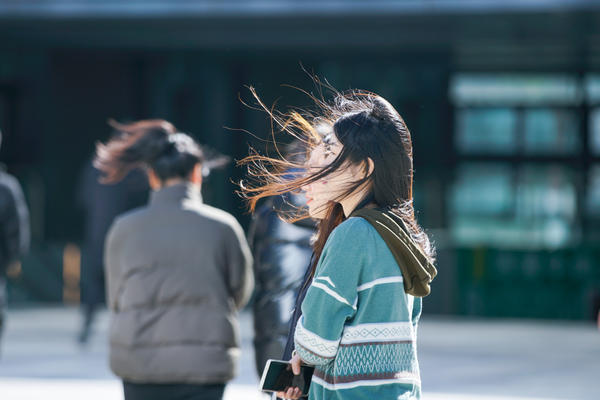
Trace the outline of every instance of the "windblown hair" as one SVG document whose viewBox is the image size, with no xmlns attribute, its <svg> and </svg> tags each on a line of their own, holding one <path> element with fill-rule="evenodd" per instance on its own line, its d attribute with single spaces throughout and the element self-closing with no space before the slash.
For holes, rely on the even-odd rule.
<svg viewBox="0 0 600 400">
<path fill-rule="evenodd" d="M 316 147 L 322 145 L 327 147 L 333 134 L 343 146 L 340 153 L 330 164 L 316 171 L 306 169 L 305 165 L 295 163 L 292 157 L 283 157 L 278 150 L 276 157 L 264 156 L 252 149 L 250 155 L 238 163 L 247 166 L 250 182 L 240 182 L 241 193 L 247 201 L 250 211 L 254 211 L 257 203 L 262 198 L 299 190 L 303 187 L 351 164 L 362 166 L 366 176 L 349 185 L 338 199 L 328 205 L 325 218 L 318 223 L 312 266 L 313 273 L 326 241 L 333 229 L 346 219 L 339 201 L 370 182 L 370 195 L 377 206 L 392 211 L 404 221 L 413 239 L 433 263 L 435 256 L 435 251 L 423 229 L 417 223 L 413 206 L 413 168 L 411 135 L 403 119 L 390 103 L 381 97 L 370 92 L 355 90 L 341 93 L 334 90 L 333 100 L 328 102 L 309 93 L 316 106 L 316 111 L 292 111 L 286 114 L 267 108 L 252 88 L 252 93 L 260 106 L 270 115 L 273 127 L 284 133 L 302 141 L 305 145 L 307 154 Z M 291 215 L 281 215 L 285 219 L 294 220 L 308 217 L 306 209 L 302 209 Z M 369 175 L 369 157 L 373 161 L 374 167 Z M 271 138 L 277 150 L 274 128 Z M 291 175 L 290 171 L 299 171 Z"/>
<path fill-rule="evenodd" d="M 161 181 L 176 177 L 187 178 L 198 163 L 202 164 L 204 160 L 203 151 L 193 138 L 183 133 L 178 133 L 172 124 L 163 120 L 144 120 L 126 124 L 122 124 L 110 119 L 109 124 L 117 133 L 106 143 L 96 143 L 96 156 L 94 160 L 94 166 L 105 174 L 100 181 L 104 183 L 114 183 L 120 181 L 131 170 L 139 167 L 151 168 Z"/>
</svg>

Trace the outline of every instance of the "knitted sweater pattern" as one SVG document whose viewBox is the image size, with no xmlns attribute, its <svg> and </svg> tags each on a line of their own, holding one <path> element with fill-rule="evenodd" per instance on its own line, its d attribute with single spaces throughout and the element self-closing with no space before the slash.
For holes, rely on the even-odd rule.
<svg viewBox="0 0 600 400">
<path fill-rule="evenodd" d="M 295 348 L 304 361 L 316 366 L 309 393 L 309 400 L 332 399 L 420 399 L 420 377 L 416 351 L 416 330 L 421 311 L 422 299 L 405 294 L 401 272 L 390 250 L 374 228 L 365 219 L 353 217 L 340 224 L 330 235 L 316 269 L 315 274 L 302 305 L 302 314 L 295 331 Z"/>
</svg>

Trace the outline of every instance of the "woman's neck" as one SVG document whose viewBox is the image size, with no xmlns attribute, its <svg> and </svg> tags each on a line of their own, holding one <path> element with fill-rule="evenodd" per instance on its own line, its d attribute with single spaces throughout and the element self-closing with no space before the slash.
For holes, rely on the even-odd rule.
<svg viewBox="0 0 600 400">
<path fill-rule="evenodd" d="M 346 218 L 352 214 L 352 213 L 369 194 L 370 192 L 370 185 L 368 185 L 358 189 L 350 195 L 343 199 L 340 203 L 341 204 Z"/>
</svg>

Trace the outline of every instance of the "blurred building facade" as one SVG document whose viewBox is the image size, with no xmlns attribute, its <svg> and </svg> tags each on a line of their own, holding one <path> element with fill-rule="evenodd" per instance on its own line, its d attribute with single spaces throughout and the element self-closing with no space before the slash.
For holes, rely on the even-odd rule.
<svg viewBox="0 0 600 400">
<path fill-rule="evenodd" d="M 428 229 L 439 247 L 439 276 L 427 305 L 427 312 L 489 316 L 585 319 L 591 317 L 600 297 L 600 1 L 472 1 L 463 0 L 337 1 L 128 1 L 50 0 L 32 5 L 21 2 L 0 4 L 0 123 L 5 139 L 0 158 L 22 182 L 31 210 L 34 248 L 11 283 L 12 301 L 63 301 L 66 285 L 75 283 L 77 256 L 69 243 L 81 244 L 82 214 L 73 209 L 78 172 L 93 150 L 93 143 L 108 136 L 107 119 L 165 118 L 217 150 L 238 159 L 246 155 L 249 142 L 261 149 L 262 143 L 246 133 L 225 128 L 242 128 L 265 138 L 270 130 L 265 114 L 243 106 L 239 98 L 250 100 L 246 85 L 254 85 L 267 104 L 310 106 L 309 98 L 283 84 L 313 89 L 301 65 L 341 90 L 352 87 L 368 89 L 383 95 L 397 107 L 412 131 L 415 151 L 415 199 L 419 221 Z M 231 167 L 210 177 L 205 192 L 206 201 L 234 213 L 248 223 L 241 201 L 232 194 L 244 171 Z"/>
</svg>

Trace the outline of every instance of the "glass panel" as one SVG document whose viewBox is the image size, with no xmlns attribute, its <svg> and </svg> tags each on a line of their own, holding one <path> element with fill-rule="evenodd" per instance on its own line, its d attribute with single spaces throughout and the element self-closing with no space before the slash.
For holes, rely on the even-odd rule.
<svg viewBox="0 0 600 400">
<path fill-rule="evenodd" d="M 573 173 L 567 168 L 556 165 L 527 165 L 520 169 L 517 191 L 517 217 L 532 218 L 561 217 L 570 219 L 574 218 L 576 206 L 576 192 Z"/>
<path fill-rule="evenodd" d="M 450 82 L 450 96 L 455 105 L 474 105 L 497 104 L 525 105 L 548 104 L 575 105 L 580 103 L 582 99 L 582 90 L 575 77 L 565 75 L 483 74 L 456 74 Z"/>
<path fill-rule="evenodd" d="M 578 127 L 577 116 L 574 112 L 567 110 L 539 109 L 533 109 L 524 111 L 524 122 L 525 128 L 524 149 L 526 153 L 535 154 L 573 154 L 579 150 L 579 131 Z"/>
<path fill-rule="evenodd" d="M 514 194 L 514 190 L 511 177 L 512 171 L 509 165 L 505 164 L 475 163 L 468 163 L 459 167 L 450 198 L 451 232 L 454 240 L 460 244 L 473 245 L 495 243 L 504 220 L 512 214 Z"/>
<path fill-rule="evenodd" d="M 574 221 L 576 212 L 576 188 L 572 171 L 560 166 L 550 165 L 541 166 L 533 165 L 527 165 L 520 170 L 517 188 L 516 219 L 527 224 L 528 235 L 532 243 L 552 247 L 557 247 L 566 245 L 573 235 L 572 225 Z"/>
<path fill-rule="evenodd" d="M 460 244 L 470 245 L 487 244 L 496 244 L 501 242 L 507 222 L 513 214 L 514 202 L 514 187 L 512 177 L 513 173 L 509 164 L 475 163 L 464 164 L 458 169 L 450 199 L 451 233 L 455 241 Z"/>
<path fill-rule="evenodd" d="M 8 126 L 8 121 L 10 121 L 10 117 L 8 107 L 8 100 L 5 94 L 0 91 L 0 153 L 2 161 L 8 161 L 6 156 L 9 148 L 10 144 L 7 145 L 10 141 L 9 135 L 11 134 L 10 130 Z M 0 165 L 0 170 L 2 167 Z"/>
<path fill-rule="evenodd" d="M 589 136 L 590 144 L 589 142 L 591 152 L 596 155 L 600 155 L 600 108 L 596 108 L 591 111 L 589 119 L 590 119 L 589 124 Z"/>
<path fill-rule="evenodd" d="M 590 171 L 588 186 L 587 191 L 586 208 L 589 215 L 596 217 L 600 217 L 600 164 L 595 164 Z"/>
<path fill-rule="evenodd" d="M 506 213 L 511 210 L 514 193 L 511 181 L 511 170 L 509 166 L 500 164 L 489 164 L 472 163 L 463 165 L 459 168 L 451 199 L 452 199 L 451 209 L 453 214 L 465 215 L 501 215 Z"/>
<path fill-rule="evenodd" d="M 574 237 L 574 223 L 576 212 L 576 195 L 573 171 L 566 168 L 553 165 L 540 166 L 536 165 L 527 165 L 517 171 L 516 180 L 512 177 L 516 174 L 508 164 L 469 163 L 460 168 L 450 197 L 451 233 L 454 240 L 460 245 L 486 245 L 502 248 L 555 248 L 568 245 Z M 596 178 L 598 185 L 600 187 L 600 178 Z M 599 188 L 595 196 L 600 196 Z"/>
<path fill-rule="evenodd" d="M 510 109 L 498 108 L 488 108 L 486 109 L 467 109 L 459 110 L 457 114 L 456 125 L 456 146 L 460 152 L 467 153 L 510 154 L 516 150 L 516 124 L 517 120 L 515 111 Z"/>
<path fill-rule="evenodd" d="M 598 104 L 596 103 L 600 103 L 600 75 L 588 75 L 585 80 L 585 84 L 587 99 L 588 102 Z"/>
</svg>

